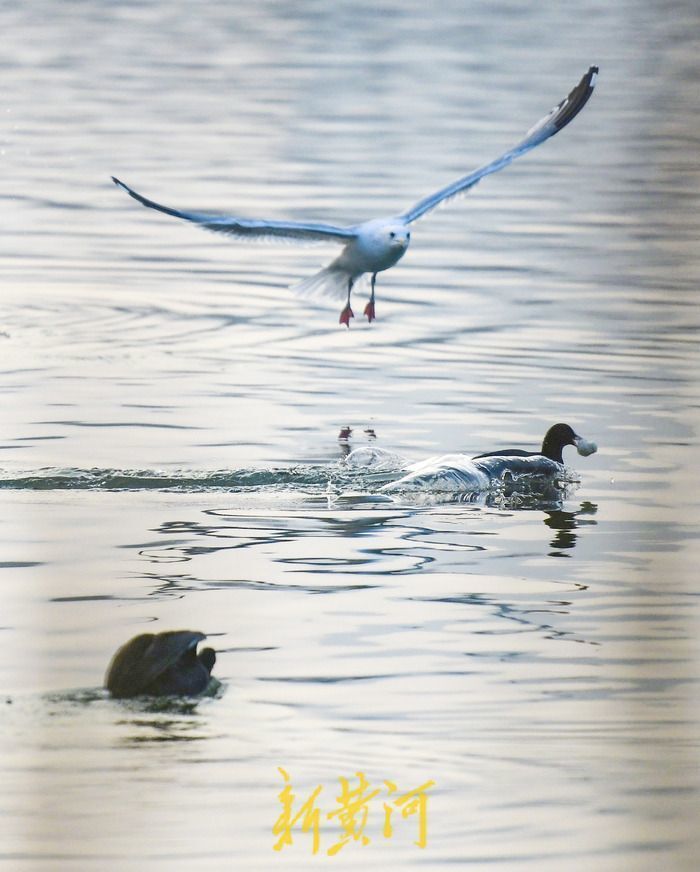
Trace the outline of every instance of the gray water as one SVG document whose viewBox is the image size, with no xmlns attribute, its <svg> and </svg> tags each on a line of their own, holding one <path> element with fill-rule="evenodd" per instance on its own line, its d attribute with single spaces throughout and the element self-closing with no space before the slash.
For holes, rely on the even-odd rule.
<svg viewBox="0 0 700 872">
<path fill-rule="evenodd" d="M 0 681 L 1 703 L 0 858 L 10 870 L 301 870 L 312 866 L 521 870 L 688 870 L 697 868 L 698 776 L 699 351 L 699 16 L 693 3 L 550 4 L 380 2 L 105 3 L 31 1 L 0 6 L 3 41 L 0 111 L 2 486 Z M 168 205 L 347 224 L 399 210 L 508 147 L 571 88 L 591 62 L 601 65 L 600 85 L 580 117 L 547 144 L 416 226 L 411 248 L 400 265 L 379 277 L 376 323 L 363 323 L 361 294 L 350 331 L 338 326 L 338 308 L 297 300 L 286 287 L 331 259 L 334 249 L 236 243 L 141 208 L 110 183 L 111 173 Z M 600 447 L 591 458 L 564 453 L 579 482 L 557 493 L 459 501 L 425 493 L 382 495 L 379 480 L 341 465 L 348 449 L 374 445 L 408 458 L 538 444 L 547 426 L 565 420 Z M 206 631 L 217 650 L 221 695 L 194 703 L 114 702 L 100 688 L 112 651 L 137 632 L 184 628 Z M 321 812 L 334 809 L 340 781 L 362 771 L 384 793 L 369 805 L 366 846 L 353 841 L 332 857 L 325 852 L 340 836 L 337 821 L 323 819 L 319 854 L 297 826 L 292 844 L 273 852 L 282 780 L 278 766 L 288 771 L 300 804 L 321 784 Z M 406 792 L 430 780 L 427 848 L 417 848 L 418 818 L 396 819 L 393 838 L 381 836 L 387 779 Z"/>
</svg>

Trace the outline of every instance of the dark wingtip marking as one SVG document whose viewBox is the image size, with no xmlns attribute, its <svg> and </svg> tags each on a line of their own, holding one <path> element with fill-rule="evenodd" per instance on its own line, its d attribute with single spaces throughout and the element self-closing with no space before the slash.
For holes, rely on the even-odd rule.
<svg viewBox="0 0 700 872">
<path fill-rule="evenodd" d="M 133 196 L 133 193 L 129 187 L 115 176 L 110 176 L 114 184 Z"/>
<path fill-rule="evenodd" d="M 591 66 L 577 85 L 560 105 L 561 114 L 554 122 L 556 130 L 559 131 L 569 123 L 581 110 L 585 105 L 593 92 L 595 85 L 595 78 L 599 72 L 598 66 Z"/>
<path fill-rule="evenodd" d="M 147 198 L 135 191 L 112 175 L 113 182 L 123 190 L 131 197 L 138 202 L 147 207 L 184 220 L 193 221 L 197 219 L 191 215 L 169 207 L 165 206 Z"/>
</svg>

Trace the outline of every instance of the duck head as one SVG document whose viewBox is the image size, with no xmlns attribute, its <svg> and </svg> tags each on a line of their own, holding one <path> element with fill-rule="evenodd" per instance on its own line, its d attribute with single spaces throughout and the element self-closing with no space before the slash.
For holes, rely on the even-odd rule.
<svg viewBox="0 0 700 872">
<path fill-rule="evenodd" d="M 597 452 L 597 445 L 576 433 L 570 425 L 563 423 L 558 423 L 549 428 L 543 440 L 541 454 L 558 463 L 563 463 L 563 448 L 568 445 L 575 446 L 579 455 L 586 456 Z"/>
</svg>

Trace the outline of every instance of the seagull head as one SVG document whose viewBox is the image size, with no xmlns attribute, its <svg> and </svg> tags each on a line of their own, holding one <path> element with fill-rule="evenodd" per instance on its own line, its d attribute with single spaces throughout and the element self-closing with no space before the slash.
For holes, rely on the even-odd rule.
<svg viewBox="0 0 700 872">
<path fill-rule="evenodd" d="M 403 224 L 396 223 L 387 225 L 384 231 L 385 235 L 385 240 L 389 247 L 393 249 L 400 249 L 404 251 L 408 248 L 411 236 L 410 230 Z"/>
<path fill-rule="evenodd" d="M 374 273 L 388 269 L 402 258 L 410 244 L 410 230 L 402 220 L 393 219 L 373 219 L 355 228 L 357 235 L 353 244 L 348 246 L 345 258 L 351 271 L 356 273 L 367 272 Z"/>
</svg>

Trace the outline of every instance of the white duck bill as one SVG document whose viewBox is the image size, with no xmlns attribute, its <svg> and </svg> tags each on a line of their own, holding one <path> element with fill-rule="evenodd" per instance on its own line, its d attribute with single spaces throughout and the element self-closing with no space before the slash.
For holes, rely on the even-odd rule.
<svg viewBox="0 0 700 872">
<path fill-rule="evenodd" d="M 580 456 L 589 456 L 597 451 L 597 447 L 596 443 L 589 441 L 582 437 L 578 436 L 573 441 Z"/>
</svg>

